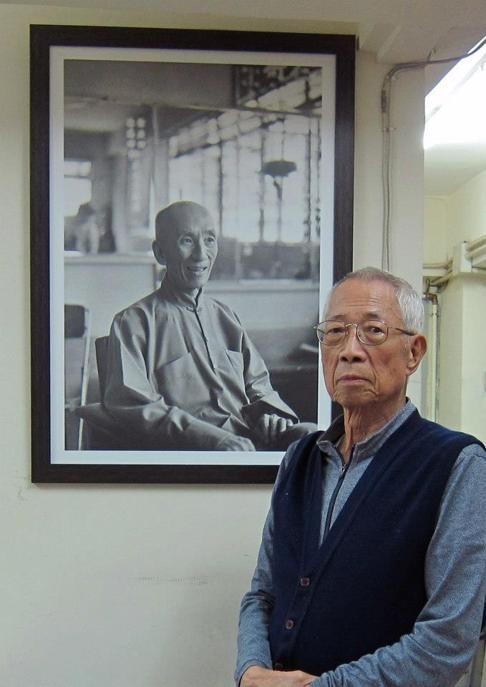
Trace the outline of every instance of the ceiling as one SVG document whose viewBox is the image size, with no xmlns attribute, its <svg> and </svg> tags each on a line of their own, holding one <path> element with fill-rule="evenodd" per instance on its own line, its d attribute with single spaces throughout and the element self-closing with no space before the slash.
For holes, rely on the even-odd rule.
<svg viewBox="0 0 486 687">
<path fill-rule="evenodd" d="M 208 26 L 214 16 L 214 26 L 249 30 L 253 21 L 255 30 L 265 30 L 265 25 L 274 30 L 292 30 L 292 24 L 296 25 L 298 31 L 314 31 L 338 33 L 353 33 L 359 36 L 360 48 L 375 53 L 378 61 L 391 64 L 399 62 L 425 59 L 431 54 L 437 57 L 460 53 L 474 45 L 486 32 L 486 0 L 301 0 L 297 2 L 290 0 L 200 0 L 125 0 L 24 0 L 4 0 L 3 4 L 31 5 L 114 10 L 130 10 L 136 14 L 139 23 L 145 13 L 150 23 L 157 14 L 161 20 L 175 18 L 179 24 L 185 16 L 189 26 L 192 18 L 200 26 L 202 17 Z"/>
<path fill-rule="evenodd" d="M 301 0 L 297 3 L 291 0 L 204 0 L 135 0 L 81 0 L 4 0 L 3 4 L 58 6 L 77 8 L 94 8 L 112 11 L 113 22 L 119 9 L 136 13 L 138 26 L 145 15 L 148 24 L 156 21 L 181 26 L 201 25 L 244 30 L 278 30 L 291 31 L 294 23 L 297 31 L 305 31 L 354 34 L 358 36 L 360 49 L 374 53 L 378 62 L 392 65 L 401 62 L 436 59 L 463 54 L 479 41 L 486 33 L 486 0 Z M 426 180 L 426 192 L 435 194 L 450 193 L 455 187 L 486 167 L 486 147 L 473 145 L 427 151 L 425 164 Z M 430 90 L 450 66 L 437 66 L 426 68 L 426 91 Z"/>
</svg>

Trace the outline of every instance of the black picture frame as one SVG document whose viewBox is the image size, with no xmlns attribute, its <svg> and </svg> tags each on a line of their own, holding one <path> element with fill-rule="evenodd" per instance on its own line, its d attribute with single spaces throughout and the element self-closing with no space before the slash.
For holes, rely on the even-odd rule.
<svg viewBox="0 0 486 687">
<path fill-rule="evenodd" d="M 336 281 L 352 269 L 354 157 L 354 106 L 356 41 L 355 36 L 234 31 L 43 25 L 32 25 L 30 35 L 31 197 L 31 298 L 32 482 L 37 483 L 186 483 L 218 484 L 273 482 L 277 469 L 276 464 L 211 464 L 211 453 L 207 451 L 207 461 L 202 464 L 139 463 L 133 464 L 117 463 L 116 455 L 112 454 L 110 463 L 64 462 L 53 457 L 52 376 L 54 330 L 62 338 L 63 322 L 53 322 L 51 303 L 53 269 L 53 228 L 50 198 L 52 174 L 51 143 L 53 116 L 50 97 L 52 85 L 51 57 L 53 48 L 124 48 L 138 51 L 157 50 L 194 51 L 202 56 L 208 51 L 252 53 L 260 53 L 264 65 L 266 54 L 329 56 L 334 58 L 334 91 L 333 230 L 332 281 Z"/>
</svg>

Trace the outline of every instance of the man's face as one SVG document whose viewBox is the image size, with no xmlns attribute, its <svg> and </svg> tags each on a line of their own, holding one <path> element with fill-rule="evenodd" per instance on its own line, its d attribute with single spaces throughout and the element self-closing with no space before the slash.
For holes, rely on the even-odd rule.
<svg viewBox="0 0 486 687">
<path fill-rule="evenodd" d="M 168 229 L 162 245 L 156 242 L 159 247 L 159 254 L 154 250 L 159 261 L 163 257 L 167 270 L 167 278 L 173 286 L 183 291 L 192 291 L 197 290 L 206 284 L 209 278 L 218 250 L 217 240 L 213 224 L 209 214 L 198 208 L 180 208 L 174 215 L 173 221 Z"/>
<path fill-rule="evenodd" d="M 321 346 L 325 385 L 331 397 L 346 409 L 362 408 L 369 404 L 387 416 L 393 413 L 405 400 L 407 378 L 417 367 L 425 351 L 425 338 L 420 335 L 408 336 L 390 328 L 387 340 L 382 344 L 375 346 L 366 346 L 358 340 L 355 327 L 349 327 L 347 336 L 340 345 L 333 347 Z M 380 320 L 392 327 L 405 328 L 393 287 L 379 280 L 368 282 L 350 279 L 337 288 L 331 298 L 325 320 L 334 320 L 345 323 L 361 323 L 367 320 Z"/>
</svg>

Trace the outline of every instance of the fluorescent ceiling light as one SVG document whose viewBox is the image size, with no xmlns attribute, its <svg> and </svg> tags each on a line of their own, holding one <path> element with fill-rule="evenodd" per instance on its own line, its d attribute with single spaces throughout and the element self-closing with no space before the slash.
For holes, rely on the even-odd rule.
<svg viewBox="0 0 486 687">
<path fill-rule="evenodd" d="M 480 50 L 466 58 L 462 59 L 437 85 L 426 97 L 425 104 L 426 122 L 424 136 L 424 148 L 430 148 L 437 145 L 472 143 L 486 143 L 486 43 Z"/>
</svg>

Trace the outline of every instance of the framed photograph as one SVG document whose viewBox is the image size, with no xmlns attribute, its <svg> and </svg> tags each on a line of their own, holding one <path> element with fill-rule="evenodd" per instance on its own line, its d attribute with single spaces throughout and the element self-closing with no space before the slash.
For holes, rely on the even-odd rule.
<svg viewBox="0 0 486 687">
<path fill-rule="evenodd" d="M 320 378 L 318 345 L 313 326 L 319 321 L 330 286 L 352 268 L 355 37 L 334 35 L 64 26 L 31 26 L 31 202 L 32 478 L 33 482 L 174 483 L 271 483 L 289 443 L 330 423 L 332 408 Z"/>
</svg>

